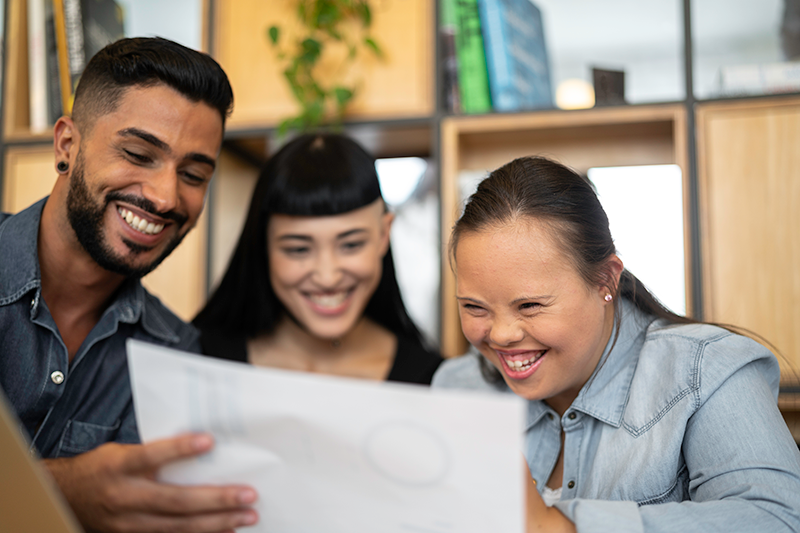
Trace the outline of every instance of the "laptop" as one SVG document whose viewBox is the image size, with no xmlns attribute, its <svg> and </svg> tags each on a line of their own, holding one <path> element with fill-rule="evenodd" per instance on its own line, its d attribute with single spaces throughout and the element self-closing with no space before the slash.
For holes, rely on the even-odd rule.
<svg viewBox="0 0 800 533">
<path fill-rule="evenodd" d="M 4 394 L 0 390 L 0 533 L 84 533 L 55 484 L 46 471 L 29 451 L 30 446 L 26 438 L 20 431 L 21 424 L 12 411 Z"/>
</svg>

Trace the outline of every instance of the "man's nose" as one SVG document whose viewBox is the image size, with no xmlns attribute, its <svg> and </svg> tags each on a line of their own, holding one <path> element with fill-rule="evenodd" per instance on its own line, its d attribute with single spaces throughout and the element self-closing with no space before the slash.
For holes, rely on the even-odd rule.
<svg viewBox="0 0 800 533">
<path fill-rule="evenodd" d="M 168 167 L 165 167 L 145 181 L 142 187 L 142 192 L 144 197 L 153 204 L 158 213 L 164 213 L 175 210 L 178 206 L 179 202 L 179 195 L 178 191 L 179 179 L 175 170 Z"/>
</svg>

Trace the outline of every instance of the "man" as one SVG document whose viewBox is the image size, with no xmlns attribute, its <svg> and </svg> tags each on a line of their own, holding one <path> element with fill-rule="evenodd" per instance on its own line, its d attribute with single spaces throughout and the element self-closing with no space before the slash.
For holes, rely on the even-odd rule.
<svg viewBox="0 0 800 533">
<path fill-rule="evenodd" d="M 197 350 L 197 334 L 145 291 L 138 279 L 158 265 L 197 222 L 221 146 L 224 124 L 232 105 L 232 92 L 226 76 L 214 59 L 164 39 L 124 39 L 106 47 L 88 63 L 76 92 L 72 118 L 60 117 L 54 128 L 57 181 L 50 196 L 13 217 L 0 213 L 0 383 L 41 456 L 85 529 L 108 531 L 224 531 L 256 522 L 255 493 L 250 487 L 176 487 L 155 482 L 155 472 L 169 462 L 207 452 L 214 445 L 209 435 L 188 435 L 144 445 L 138 444 L 124 344 L 131 337 L 180 349 Z"/>
</svg>

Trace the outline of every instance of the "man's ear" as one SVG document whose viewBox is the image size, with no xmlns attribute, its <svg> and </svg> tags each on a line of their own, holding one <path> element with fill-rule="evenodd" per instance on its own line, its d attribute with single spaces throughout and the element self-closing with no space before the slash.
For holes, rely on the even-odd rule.
<svg viewBox="0 0 800 533">
<path fill-rule="evenodd" d="M 394 213 L 387 211 L 381 215 L 381 233 L 380 237 L 381 241 L 381 255 L 383 256 L 387 253 L 390 241 L 391 228 L 395 217 Z"/>
<path fill-rule="evenodd" d="M 80 142 L 80 134 L 71 117 L 62 116 L 56 122 L 54 128 L 54 141 L 55 161 L 57 166 L 59 162 L 67 162 L 70 168 L 74 167 L 75 160 Z"/>
</svg>

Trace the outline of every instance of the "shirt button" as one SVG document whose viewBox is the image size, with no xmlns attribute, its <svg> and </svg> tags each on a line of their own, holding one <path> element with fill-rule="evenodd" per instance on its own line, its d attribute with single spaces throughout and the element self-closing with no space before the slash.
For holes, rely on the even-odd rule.
<svg viewBox="0 0 800 533">
<path fill-rule="evenodd" d="M 51 373 L 50 378 L 53 383 L 57 385 L 61 384 L 64 380 L 64 374 L 60 371 L 55 371 Z"/>
<path fill-rule="evenodd" d="M 574 420 L 576 417 L 577 416 L 575 412 L 571 412 L 568 415 L 568 417 L 570 420 Z"/>
<path fill-rule="evenodd" d="M 573 481 L 569 481 L 567 485 L 567 486 L 569 489 L 573 489 L 575 485 L 575 482 Z"/>
<path fill-rule="evenodd" d="M 553 420 L 554 419 L 554 415 L 553 414 L 548 412 L 547 414 L 547 418 L 550 420 Z"/>
</svg>

